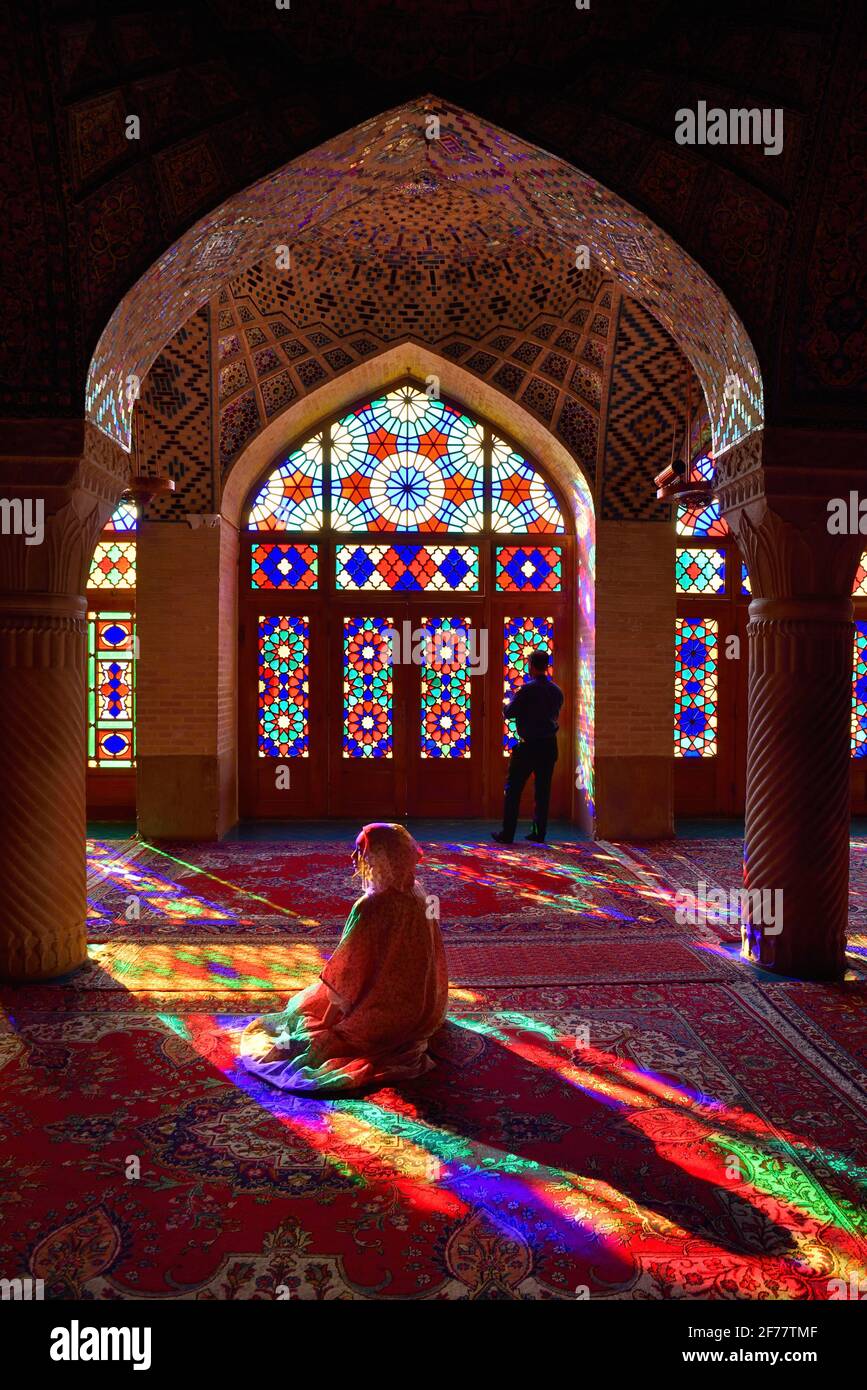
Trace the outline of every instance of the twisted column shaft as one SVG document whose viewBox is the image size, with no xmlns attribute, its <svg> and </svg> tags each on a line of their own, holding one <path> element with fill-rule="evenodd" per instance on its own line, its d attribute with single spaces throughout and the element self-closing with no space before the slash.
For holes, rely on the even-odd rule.
<svg viewBox="0 0 867 1390">
<path fill-rule="evenodd" d="M 782 930 L 754 918 L 761 917 L 752 895 L 745 944 L 751 958 L 766 968 L 785 974 L 816 980 L 842 977 L 848 904 L 850 736 L 853 626 L 850 599 L 754 599 L 749 609 L 749 715 L 745 849 L 745 887 L 781 893 Z"/>
<path fill-rule="evenodd" d="M 31 594 L 0 595 L 0 864 L 0 978 L 23 981 L 53 978 L 73 970 L 85 960 L 85 674 L 84 597 Z"/>
</svg>

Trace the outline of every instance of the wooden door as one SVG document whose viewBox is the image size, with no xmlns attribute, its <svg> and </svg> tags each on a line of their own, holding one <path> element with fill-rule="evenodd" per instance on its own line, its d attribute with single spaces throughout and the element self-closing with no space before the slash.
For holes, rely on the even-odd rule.
<svg viewBox="0 0 867 1390">
<path fill-rule="evenodd" d="M 314 819 L 327 816 L 327 731 L 322 699 L 327 680 L 327 611 L 319 596 L 308 594 L 289 599 L 283 594 L 264 592 L 257 594 L 255 604 L 246 604 L 241 623 L 239 658 L 239 798 L 241 815 L 280 819 Z"/>
<path fill-rule="evenodd" d="M 335 597 L 331 603 L 327 684 L 320 695 L 326 711 L 328 815 L 369 821 L 399 818 L 406 814 L 406 773 L 407 711 L 409 678 L 406 665 L 397 658 L 396 641 L 408 616 L 407 606 L 371 593 L 358 598 Z"/>
<path fill-rule="evenodd" d="M 458 818 L 480 814 L 483 804 L 487 663 L 481 660 L 487 653 L 484 609 L 479 605 L 443 601 L 435 595 L 422 605 L 413 605 L 412 619 L 403 630 L 403 656 L 409 639 L 413 642 L 412 660 L 408 667 L 406 719 L 407 812 L 410 816 Z"/>
<path fill-rule="evenodd" d="M 551 657 L 549 674 L 564 692 L 564 705 L 559 716 L 558 759 L 553 780 L 549 815 L 551 819 L 569 817 L 574 776 L 574 726 L 572 675 L 574 665 L 573 628 L 569 609 L 565 604 L 546 595 L 515 594 L 494 602 L 491 631 L 491 672 L 489 680 L 488 754 L 489 766 L 487 805 L 491 818 L 502 816 L 503 793 L 510 752 L 516 741 L 515 724 L 504 720 L 504 705 L 518 687 L 528 679 L 527 664 L 531 652 L 536 649 L 546 649 Z M 521 817 L 531 819 L 533 787 L 531 778 L 522 798 Z"/>
</svg>

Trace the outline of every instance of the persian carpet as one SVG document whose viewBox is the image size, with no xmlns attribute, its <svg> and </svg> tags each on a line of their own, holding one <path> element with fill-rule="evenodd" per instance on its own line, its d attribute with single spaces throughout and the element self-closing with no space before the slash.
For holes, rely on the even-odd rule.
<svg viewBox="0 0 867 1390">
<path fill-rule="evenodd" d="M 315 974 L 334 943 L 353 892 L 344 847 L 282 843 L 164 848 L 94 844 L 89 885 L 94 936 L 88 967 L 66 982 L 0 990 L 0 1264 L 6 1273 L 43 1278 L 50 1298 L 273 1299 L 281 1286 L 302 1299 L 829 1298 L 833 1279 L 867 1278 L 867 995 L 863 981 L 829 987 L 779 980 L 741 966 L 717 933 L 677 925 L 672 913 L 673 880 L 628 847 L 571 844 L 520 857 L 466 844 L 427 846 L 425 886 L 440 898 L 452 983 L 449 1020 L 432 1045 L 437 1066 L 421 1080 L 350 1099 L 317 1100 L 273 1092 L 237 1067 L 238 1032 L 255 1013 L 272 1010 Z"/>
<path fill-rule="evenodd" d="M 678 893 L 695 894 L 702 890 L 707 896 L 714 888 L 733 895 L 743 888 L 743 845 L 739 839 L 709 838 L 705 839 L 681 839 L 612 846 L 612 851 L 670 900 Z M 867 840 L 859 836 L 850 840 L 849 929 L 847 947 L 847 958 L 852 973 L 861 976 L 867 974 Z M 709 918 L 704 925 L 724 942 L 737 942 L 740 938 L 740 923 L 737 909 L 733 905 L 724 919 L 714 921 Z"/>
</svg>

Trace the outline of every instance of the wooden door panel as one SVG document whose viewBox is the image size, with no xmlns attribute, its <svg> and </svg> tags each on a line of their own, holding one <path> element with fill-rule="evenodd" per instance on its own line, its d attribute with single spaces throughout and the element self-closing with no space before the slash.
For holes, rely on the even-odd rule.
<svg viewBox="0 0 867 1390">
<path fill-rule="evenodd" d="M 315 818 L 326 815 L 327 725 L 315 693 L 324 687 L 326 675 L 326 634 L 324 609 L 309 603 L 278 604 L 269 596 L 246 614 L 239 662 L 240 708 L 240 797 L 242 814 L 295 819 Z"/>
<path fill-rule="evenodd" d="M 554 681 L 564 690 L 564 704 L 559 717 L 558 758 L 553 780 L 549 815 L 552 819 L 570 816 L 574 765 L 572 732 L 574 725 L 572 672 L 574 668 L 573 629 L 570 610 L 561 600 L 542 595 L 514 594 L 495 602 L 491 633 L 491 670 L 489 711 L 488 752 L 490 772 L 487 799 L 488 814 L 495 818 L 502 816 L 504 785 L 509 762 L 506 744 L 516 737 L 514 723 L 504 724 L 503 709 L 506 698 L 506 669 L 518 684 L 526 678 L 525 664 L 530 651 L 537 647 L 553 650 L 550 672 Z M 532 780 L 522 797 L 521 816 L 527 820 L 532 816 Z M 546 639 L 548 632 L 551 636 L 551 645 Z"/>
<path fill-rule="evenodd" d="M 482 805 L 486 673 L 480 667 L 481 634 L 486 631 L 482 606 L 446 604 L 434 597 L 429 607 L 417 609 L 410 631 L 423 639 L 416 643 L 416 660 L 406 665 L 406 730 L 408 779 L 407 796 L 408 815 L 419 817 L 459 817 Z"/>
<path fill-rule="evenodd" d="M 324 817 L 359 819 L 500 815 L 507 759 L 503 754 L 504 618 L 515 615 L 528 621 L 551 620 L 555 649 L 554 679 L 565 689 L 566 703 L 561 716 L 560 755 L 552 791 L 551 816 L 569 816 L 574 768 L 570 732 L 574 725 L 572 679 L 574 634 L 570 605 L 565 593 L 490 592 L 490 552 L 482 545 L 478 592 L 414 592 L 408 597 L 389 591 L 334 590 L 324 542 L 320 559 L 320 588 L 302 592 L 242 589 L 239 659 L 239 763 L 241 815 L 302 819 Z M 487 636 L 487 668 L 468 678 L 469 746 L 458 756 L 437 756 L 434 748 L 423 749 L 422 728 L 431 706 L 422 706 L 425 665 L 404 650 L 404 624 L 412 637 L 424 620 L 459 620 L 475 634 L 474 662 L 480 662 L 482 633 Z M 306 749 L 277 756 L 282 746 L 264 738 L 266 757 L 257 748 L 264 717 L 260 684 L 288 674 L 260 669 L 260 626 L 270 624 L 263 638 L 280 639 L 297 641 L 297 623 L 303 619 L 307 625 Z M 345 626 L 366 618 L 384 624 L 399 635 L 397 659 L 389 669 L 390 689 L 346 689 L 357 674 L 357 650 L 346 674 L 343 645 L 364 635 Z M 362 706 L 382 704 L 386 692 L 389 697 L 391 741 L 387 756 L 363 755 L 359 744 L 364 716 L 380 721 L 384 710 Z M 279 687 L 282 700 L 298 697 L 297 684 L 287 680 Z M 297 709 L 277 710 L 283 718 L 298 714 Z M 286 766 L 281 786 L 276 775 L 279 765 Z"/>
<path fill-rule="evenodd" d="M 334 600 L 330 617 L 329 668 L 326 691 L 328 758 L 328 815 L 373 820 L 403 817 L 406 810 L 406 691 L 406 673 L 401 664 L 392 662 L 389 633 L 399 630 L 405 607 L 384 602 L 375 595 L 368 595 L 363 603 Z"/>
</svg>

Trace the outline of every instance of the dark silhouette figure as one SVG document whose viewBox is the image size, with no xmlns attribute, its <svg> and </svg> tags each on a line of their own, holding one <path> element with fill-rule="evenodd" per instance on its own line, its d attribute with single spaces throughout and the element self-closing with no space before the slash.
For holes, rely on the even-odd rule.
<svg viewBox="0 0 867 1390">
<path fill-rule="evenodd" d="M 564 701 L 563 691 L 546 675 L 550 657 L 543 651 L 534 651 L 529 662 L 529 679 L 516 693 L 505 709 L 506 719 L 515 721 L 519 741 L 511 753 L 505 788 L 503 830 L 493 833 L 493 839 L 499 843 L 513 843 L 517 825 L 522 791 L 530 775 L 534 776 L 534 818 L 530 834 L 525 838 L 534 843 L 545 843 L 552 777 L 558 754 L 557 743 L 558 717 Z"/>
</svg>

